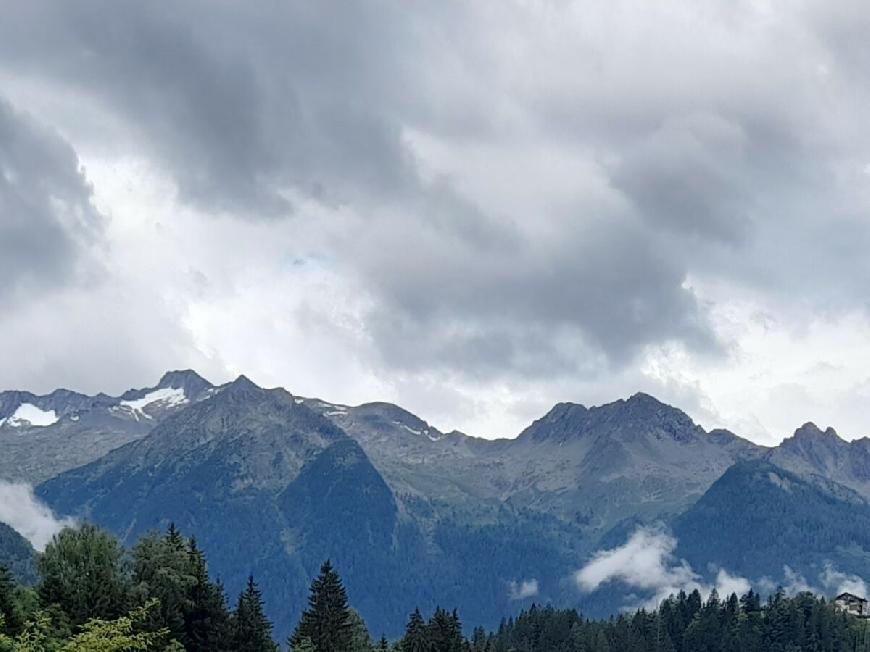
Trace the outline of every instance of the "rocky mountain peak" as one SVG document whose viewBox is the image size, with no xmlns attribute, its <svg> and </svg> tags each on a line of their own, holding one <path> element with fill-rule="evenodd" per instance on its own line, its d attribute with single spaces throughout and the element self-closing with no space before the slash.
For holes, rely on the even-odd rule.
<svg viewBox="0 0 870 652">
<path fill-rule="evenodd" d="M 557 404 L 542 417 L 531 424 L 520 434 L 518 438 L 530 438 L 536 440 L 564 440 L 583 432 L 585 419 L 589 411 L 584 405 L 568 402 L 562 402 Z"/>
<path fill-rule="evenodd" d="M 620 412 L 631 418 L 648 419 L 660 422 L 669 422 L 678 421 L 685 425 L 694 426 L 694 422 L 681 410 L 663 402 L 653 396 L 639 391 L 626 400 L 609 404 Z"/>
<path fill-rule="evenodd" d="M 827 441 L 833 443 L 839 443 L 845 441 L 840 438 L 838 434 L 831 426 L 822 431 L 814 422 L 807 422 L 795 431 L 792 440 L 805 442 L 810 441 Z"/>
<path fill-rule="evenodd" d="M 187 397 L 195 397 L 214 386 L 195 371 L 188 369 L 185 370 L 174 370 L 166 372 L 161 378 L 157 386 L 160 389 L 183 389 Z"/>
<path fill-rule="evenodd" d="M 266 390 L 257 385 L 244 375 L 240 375 L 234 380 L 223 386 L 220 394 L 226 397 L 250 398 L 266 394 Z"/>
</svg>

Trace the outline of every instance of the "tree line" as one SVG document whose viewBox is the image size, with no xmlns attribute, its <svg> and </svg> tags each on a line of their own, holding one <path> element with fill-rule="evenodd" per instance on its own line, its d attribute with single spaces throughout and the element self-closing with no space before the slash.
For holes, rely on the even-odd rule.
<svg viewBox="0 0 870 652">
<path fill-rule="evenodd" d="M 362 618 L 349 605 L 347 593 L 336 570 L 326 561 L 311 584 L 308 603 L 291 637 L 281 646 L 275 640 L 255 578 L 251 577 L 231 606 L 221 583 L 210 578 L 206 558 L 193 538 L 186 538 L 172 525 L 165 534 L 152 533 L 142 537 L 128 553 L 112 535 L 89 524 L 57 534 L 38 560 L 39 582 L 32 588 L 16 583 L 8 570 L 0 566 L 0 652 L 277 652 L 283 647 L 293 652 L 845 652 L 870 651 L 870 622 L 842 613 L 824 599 L 805 592 L 789 598 L 780 590 L 763 601 L 754 591 L 721 599 L 714 591 L 705 601 L 698 591 L 671 596 L 655 610 L 641 610 L 602 621 L 584 619 L 577 611 L 535 606 L 503 622 L 494 633 L 477 626 L 466 638 L 458 612 L 438 608 L 427 618 L 416 608 L 410 614 L 402 638 L 373 640 Z"/>
</svg>

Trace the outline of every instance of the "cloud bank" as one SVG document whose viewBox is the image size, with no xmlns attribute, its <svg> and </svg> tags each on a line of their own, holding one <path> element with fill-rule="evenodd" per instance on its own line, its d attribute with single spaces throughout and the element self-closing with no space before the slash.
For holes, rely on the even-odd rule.
<svg viewBox="0 0 870 652">
<path fill-rule="evenodd" d="M 34 0 L 7 6 L 0 27 L 0 233 L 0 299 L 21 309 L 0 314 L 0 386 L 49 391 L 60 384 L 95 393 L 146 385 L 168 368 L 195 367 L 219 381 L 243 372 L 297 392 L 349 403 L 383 398 L 401 402 L 446 429 L 511 436 L 559 400 L 601 403 L 642 390 L 686 406 L 706 426 L 724 426 L 769 443 L 807 420 L 836 423 L 848 435 L 862 435 L 870 422 L 865 371 L 870 361 L 870 258 L 870 129 L 864 119 L 870 88 L 864 33 L 870 9 L 861 3 L 727 1 L 637 3 L 595 0 L 583 4 L 509 1 L 422 5 L 347 3 L 340 11 L 328 3 L 152 3 Z M 46 323 L 60 324 L 44 348 Z"/>
<path fill-rule="evenodd" d="M 651 527 L 639 527 L 622 546 L 596 552 L 588 563 L 575 573 L 575 581 L 582 591 L 591 592 L 610 582 L 619 582 L 629 587 L 638 589 L 651 596 L 642 604 L 652 607 L 657 606 L 663 599 L 682 590 L 688 592 L 696 590 L 708 595 L 713 587 L 703 583 L 702 579 L 685 560 L 677 559 L 674 554 L 677 546 L 677 540 L 661 528 Z M 723 588 L 741 586 L 744 580 L 720 571 L 718 579 Z"/>
<path fill-rule="evenodd" d="M 682 591 L 690 592 L 697 589 L 705 599 L 714 589 L 720 596 L 743 595 L 752 588 L 763 593 L 771 593 L 781 587 L 789 596 L 802 591 L 811 591 L 819 594 L 832 595 L 847 591 L 863 596 L 867 595 L 867 584 L 859 576 L 839 571 L 829 562 L 813 583 L 788 566 L 783 567 L 783 577 L 779 581 L 766 577 L 752 581 L 719 568 L 714 582 L 706 582 L 685 560 L 676 558 L 677 540 L 660 526 L 638 527 L 623 545 L 596 552 L 588 563 L 575 573 L 574 580 L 582 592 L 592 592 L 609 583 L 619 583 L 631 589 L 639 589 L 646 597 L 638 603 L 629 604 L 626 608 L 655 607 L 669 596 Z"/>
<path fill-rule="evenodd" d="M 50 541 L 52 537 L 65 527 L 73 527 L 76 523 L 71 519 L 57 519 L 49 508 L 37 499 L 31 486 L 23 483 L 11 483 L 0 480 L 0 521 L 10 526 L 29 541 L 37 551 L 42 551 Z"/>
</svg>

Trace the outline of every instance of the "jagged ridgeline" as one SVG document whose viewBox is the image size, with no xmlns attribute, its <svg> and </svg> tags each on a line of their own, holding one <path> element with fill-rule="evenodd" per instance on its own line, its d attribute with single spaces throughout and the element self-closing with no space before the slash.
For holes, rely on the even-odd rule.
<svg viewBox="0 0 870 652">
<path fill-rule="evenodd" d="M 398 406 L 382 403 L 348 406 L 260 387 L 244 377 L 217 387 L 190 371 L 168 372 L 155 387 L 90 397 L 63 390 L 42 397 L 22 392 L 0 393 L 0 478 L 37 484 L 37 494 L 60 514 L 83 518 L 110 530 L 129 547 L 151 529 L 164 530 L 172 521 L 209 551 L 211 570 L 233 596 L 245 588 L 250 573 L 257 577 L 267 612 L 280 639 L 289 634 L 304 605 L 310 581 L 327 557 L 340 568 L 350 599 L 373 630 L 396 636 L 410 604 L 430 614 L 440 605 L 456 606 L 467 622 L 494 628 L 502 618 L 536 602 L 580 608 L 589 616 L 605 616 L 652 597 L 635 587 L 610 583 L 595 592 L 582 592 L 572 577 L 599 548 L 621 545 L 638 525 L 662 522 L 676 534 L 679 554 L 702 576 L 723 568 L 754 580 L 779 581 L 785 567 L 812 579 L 830 565 L 847 574 L 870 578 L 870 533 L 867 500 L 870 495 L 870 442 L 848 442 L 808 424 L 776 448 L 763 448 L 724 430 L 706 432 L 681 411 L 644 394 L 598 407 L 560 403 L 512 440 L 484 440 L 456 432 L 444 433 Z"/>
<path fill-rule="evenodd" d="M 238 596 L 229 605 L 223 587 L 210 576 L 207 554 L 194 539 L 188 539 L 172 524 L 166 533 L 145 535 L 127 554 L 112 535 L 92 526 L 63 530 L 47 547 L 39 562 L 39 581 L 33 590 L 15 585 L 6 569 L 0 566 L 0 649 L 93 652 L 108 650 L 141 650 L 155 652 L 274 652 L 285 647 L 278 642 L 256 579 L 250 575 Z M 777 591 L 764 602 L 755 592 L 703 598 L 698 591 L 671 596 L 651 611 L 640 610 L 602 621 L 585 619 L 576 610 L 531 606 L 492 631 L 479 627 L 464 629 L 461 613 L 436 607 L 431 614 L 412 609 L 400 634 L 391 641 L 384 636 L 375 637 L 350 600 L 338 569 L 325 560 L 312 581 L 300 615 L 286 641 L 286 649 L 296 652 L 585 652 L 724 652 L 814 650 L 821 652 L 865 650 L 870 640 L 868 621 L 847 613 L 806 591 L 790 598 Z"/>
</svg>

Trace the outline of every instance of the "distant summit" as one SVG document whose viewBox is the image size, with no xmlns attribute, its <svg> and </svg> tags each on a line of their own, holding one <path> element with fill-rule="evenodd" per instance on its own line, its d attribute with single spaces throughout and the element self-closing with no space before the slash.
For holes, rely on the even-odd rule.
<svg viewBox="0 0 870 652">
<path fill-rule="evenodd" d="M 176 370 L 165 373 L 161 378 L 157 386 L 159 388 L 179 388 L 184 390 L 186 395 L 191 397 L 195 397 L 212 388 L 214 386 L 193 370 L 188 369 L 186 370 Z"/>
</svg>

